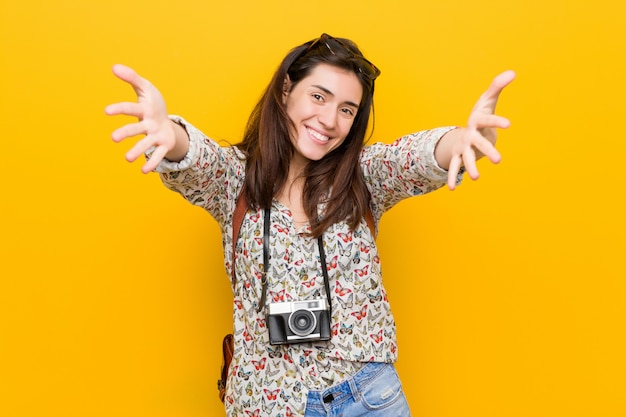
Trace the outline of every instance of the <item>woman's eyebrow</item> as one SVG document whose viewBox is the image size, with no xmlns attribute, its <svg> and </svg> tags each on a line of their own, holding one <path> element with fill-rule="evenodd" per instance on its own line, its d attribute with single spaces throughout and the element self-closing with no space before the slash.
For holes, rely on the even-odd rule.
<svg viewBox="0 0 626 417">
<path fill-rule="evenodd" d="M 327 88 L 320 85 L 314 85 L 312 86 L 321 90 L 327 94 L 334 97 L 334 93 L 327 89 Z M 358 109 L 359 107 L 359 105 L 351 101 L 346 101 L 345 104 Z"/>
</svg>

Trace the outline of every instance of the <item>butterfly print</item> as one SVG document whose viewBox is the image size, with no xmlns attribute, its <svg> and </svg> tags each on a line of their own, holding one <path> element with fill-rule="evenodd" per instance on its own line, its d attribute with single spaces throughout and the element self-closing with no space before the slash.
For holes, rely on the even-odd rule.
<svg viewBox="0 0 626 417">
<path fill-rule="evenodd" d="M 322 380 L 325 382 L 326 386 L 330 386 L 335 385 L 335 379 L 333 378 L 328 378 L 324 376 L 321 376 Z"/>
<path fill-rule="evenodd" d="M 340 232 L 338 235 L 344 243 L 347 243 L 352 241 L 353 237 L 352 238 L 352 233 L 345 233 Z"/>
<path fill-rule="evenodd" d="M 364 305 L 361 310 L 361 311 L 357 312 L 353 312 L 350 314 L 358 319 L 356 320 L 361 320 L 367 316 L 367 311 L 368 305 Z"/>
<path fill-rule="evenodd" d="M 253 212 L 249 217 L 249 218 L 253 223 L 257 223 L 261 216 L 260 212 Z"/>
<path fill-rule="evenodd" d="M 380 289 L 376 294 L 369 294 L 368 292 L 368 296 L 371 302 L 377 302 L 382 300 L 382 297 Z"/>
<path fill-rule="evenodd" d="M 350 293 L 347 297 L 336 297 L 336 298 L 344 309 L 348 310 L 352 308 L 354 305 L 354 301 L 353 303 L 354 297 L 354 293 Z"/>
<path fill-rule="evenodd" d="M 277 358 L 282 357 L 283 354 L 280 348 L 281 347 L 278 347 L 274 349 L 272 348 L 268 348 L 267 351 L 268 357 L 273 358 Z"/>
<path fill-rule="evenodd" d="M 252 362 L 254 366 L 257 371 L 260 370 L 265 369 L 267 358 L 264 358 L 258 361 L 256 360 L 252 360 Z"/>
<path fill-rule="evenodd" d="M 343 260 L 339 260 L 340 269 L 343 271 L 348 271 L 350 268 L 352 263 L 351 259 L 349 259 L 344 262 Z M 351 274 L 346 274 L 345 277 L 344 277 L 346 281 L 352 282 L 353 278 Z"/>
<path fill-rule="evenodd" d="M 352 324 L 349 326 L 348 327 L 345 323 L 341 323 L 341 328 L 340 332 L 343 334 L 352 334 L 354 326 L 354 324 Z"/>
<path fill-rule="evenodd" d="M 337 268 L 339 255 L 335 255 L 328 263 L 327 266 L 327 270 L 330 271 Z"/>
<path fill-rule="evenodd" d="M 383 329 L 382 329 L 376 334 L 370 334 L 370 337 L 373 339 L 374 343 L 379 344 L 383 341 Z"/>
<path fill-rule="evenodd" d="M 244 373 L 243 368 L 240 368 L 237 374 L 237 376 L 247 381 L 249 379 L 252 372 L 253 371 L 245 372 Z"/>
<path fill-rule="evenodd" d="M 374 354 L 374 356 L 372 357 L 380 356 L 382 355 L 383 349 L 386 346 L 383 344 L 381 344 L 377 346 L 373 346 Z"/>
<path fill-rule="evenodd" d="M 254 341 L 252 341 L 249 343 L 248 343 L 244 340 L 243 344 L 245 353 L 249 355 L 255 354 L 254 353 L 255 348 L 254 344 Z"/>
<path fill-rule="evenodd" d="M 287 234 L 289 233 L 289 229 L 288 228 L 284 228 L 279 225 L 275 224 L 273 226 L 274 230 L 275 229 L 281 234 Z"/>
<path fill-rule="evenodd" d="M 372 322 L 372 323 L 377 321 L 383 314 L 383 312 L 376 312 L 378 313 L 374 313 L 370 314 L 370 318 L 369 321 Z M 381 323 L 376 323 L 379 325 L 381 325 L 382 321 Z"/>
<path fill-rule="evenodd" d="M 352 342 L 355 348 L 360 349 L 361 349 L 364 347 L 363 343 L 359 337 L 355 335 Z"/>
<path fill-rule="evenodd" d="M 281 369 L 279 367 L 275 367 L 277 368 L 273 371 L 268 370 L 267 374 L 270 379 L 273 380 L 274 380 L 274 378 L 277 374 L 281 373 Z M 278 385 L 278 383 L 281 381 L 276 381 Z M 265 384 L 268 385 L 270 384 Z"/>
<path fill-rule="evenodd" d="M 253 340 L 253 338 L 251 334 L 249 333 L 247 329 L 244 329 L 243 334 L 244 339 L 245 341 L 249 341 Z"/>
<path fill-rule="evenodd" d="M 353 291 L 349 288 L 344 288 L 341 283 L 342 282 L 337 281 L 334 292 L 340 296 L 338 297 L 342 297 L 352 292 Z"/>
<path fill-rule="evenodd" d="M 360 269 L 355 269 L 354 272 L 360 277 L 362 277 L 368 273 L 369 265 L 366 265 L 364 268 Z"/>
<path fill-rule="evenodd" d="M 302 383 L 299 381 L 295 383 L 293 390 L 295 392 L 301 392 L 302 390 Z"/>
<path fill-rule="evenodd" d="M 267 389 L 263 389 L 264 394 L 265 392 L 265 397 L 269 400 L 276 400 L 277 398 L 277 396 L 281 390 L 279 389 L 278 389 L 271 391 Z"/>
<path fill-rule="evenodd" d="M 339 242 L 340 247 L 339 250 L 339 255 L 343 257 L 349 257 L 352 252 L 352 249 L 353 243 L 350 243 L 346 246 L 345 247 Z"/>
<path fill-rule="evenodd" d="M 270 290 L 269 292 L 270 296 L 274 303 L 275 302 L 281 302 L 285 301 L 285 289 L 283 289 L 277 292 L 273 291 Z"/>
<path fill-rule="evenodd" d="M 361 241 L 360 246 L 360 251 L 364 253 L 369 253 L 370 251 L 370 246 L 366 245 L 367 244 L 363 241 Z"/>
<path fill-rule="evenodd" d="M 307 288 L 310 288 L 315 285 L 315 282 L 317 277 L 313 277 L 310 281 L 303 281 L 302 284 L 303 285 Z"/>
</svg>

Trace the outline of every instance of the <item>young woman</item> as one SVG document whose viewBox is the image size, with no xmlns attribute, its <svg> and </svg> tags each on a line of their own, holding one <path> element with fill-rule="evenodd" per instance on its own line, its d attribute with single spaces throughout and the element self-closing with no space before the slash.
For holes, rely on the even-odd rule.
<svg viewBox="0 0 626 417">
<path fill-rule="evenodd" d="M 138 135 L 146 135 L 125 155 L 131 163 L 145 153 L 144 174 L 156 170 L 167 187 L 179 193 L 191 203 L 205 208 L 221 226 L 226 270 L 233 279 L 235 352 L 226 386 L 225 406 L 228 416 L 314 416 L 339 415 L 410 416 L 410 412 L 393 364 L 397 357 L 395 324 L 381 277 L 380 261 L 375 242 L 375 225 L 384 213 L 402 199 L 432 191 L 447 184 L 453 190 L 465 170 L 472 179 L 478 178 L 476 160 L 484 156 L 496 164 L 501 156 L 495 148 L 496 128 L 508 128 L 509 121 L 493 113 L 501 90 L 513 80 L 514 72 L 501 73 L 476 103 L 465 128 L 446 127 L 407 135 L 390 144 L 363 146 L 373 102 L 375 80 L 381 72 L 366 59 L 352 41 L 324 35 L 295 48 L 285 57 L 251 116 L 242 142 L 235 146 L 221 147 L 180 117 L 168 115 L 164 101 L 157 89 L 127 66 L 115 65 L 114 74 L 134 88 L 138 102 L 108 105 L 106 114 L 135 116 L 140 120 L 112 132 L 116 142 Z M 239 226 L 232 223 L 240 194 L 246 211 Z M 233 226 L 241 227 L 233 245 Z"/>
</svg>

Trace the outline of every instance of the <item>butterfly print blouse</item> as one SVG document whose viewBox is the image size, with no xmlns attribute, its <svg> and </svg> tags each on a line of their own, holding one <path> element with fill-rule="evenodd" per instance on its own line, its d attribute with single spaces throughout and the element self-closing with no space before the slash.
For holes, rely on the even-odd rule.
<svg viewBox="0 0 626 417">
<path fill-rule="evenodd" d="M 304 416 L 308 390 L 322 390 L 348 378 L 369 361 L 394 362 L 397 358 L 396 327 L 381 275 L 381 264 L 374 238 L 365 220 L 352 232 L 345 222 L 337 223 L 325 231 L 323 237 L 332 300 L 331 341 L 275 346 L 270 345 L 266 321 L 266 309 L 256 312 L 261 294 L 261 274 L 263 270 L 263 214 L 259 211 L 249 210 L 244 217 L 237 243 L 234 264 L 232 249 L 232 217 L 245 175 L 245 161 L 241 152 L 234 146 L 221 146 L 178 116 L 171 119 L 183 126 L 190 136 L 190 151 L 180 163 L 163 161 L 157 169 L 165 185 L 183 196 L 186 200 L 207 210 L 221 227 L 226 272 L 230 278 L 232 267 L 236 272 L 236 282 L 232 283 L 235 351 L 226 388 L 225 407 L 228 416 Z M 434 148 L 438 140 L 452 127 L 414 133 L 403 137 L 390 144 L 378 143 L 364 147 L 360 162 L 372 199 L 371 208 L 376 224 L 384 212 L 403 199 L 435 190 L 446 184 L 447 172 L 438 166 L 434 158 Z M 270 225 L 271 259 L 269 263 L 267 303 L 326 298 L 316 238 L 307 236 L 308 226 L 297 228 L 288 208 L 274 200 Z"/>
</svg>

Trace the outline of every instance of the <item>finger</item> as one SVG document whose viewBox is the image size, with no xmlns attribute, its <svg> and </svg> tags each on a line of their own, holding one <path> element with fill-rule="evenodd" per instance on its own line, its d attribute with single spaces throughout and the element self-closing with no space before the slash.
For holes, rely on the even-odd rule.
<svg viewBox="0 0 626 417">
<path fill-rule="evenodd" d="M 510 122 L 507 118 L 493 114 L 477 113 L 476 112 L 471 115 L 471 120 L 467 122 L 478 129 L 487 128 L 498 128 L 505 129 L 510 126 Z"/>
<path fill-rule="evenodd" d="M 493 79 L 491 84 L 485 94 L 489 97 L 497 97 L 506 86 L 507 86 L 515 79 L 516 75 L 514 71 L 508 70 L 498 75 Z"/>
<path fill-rule="evenodd" d="M 105 113 L 110 116 L 117 115 L 126 115 L 136 117 L 142 120 L 144 111 L 143 112 L 143 107 L 141 104 L 133 102 L 122 102 L 120 103 L 115 103 L 110 105 L 105 108 Z"/>
<path fill-rule="evenodd" d="M 143 165 L 142 169 L 142 173 L 146 174 L 154 171 L 159 164 L 164 158 L 168 150 L 163 146 L 158 146 L 155 150 L 149 157 L 148 161 Z"/>
<path fill-rule="evenodd" d="M 142 134 L 146 134 L 147 132 L 145 127 L 143 123 L 139 122 L 137 123 L 128 124 L 119 128 L 112 133 L 112 137 L 113 141 L 118 142 L 128 138 Z"/>
<path fill-rule="evenodd" d="M 492 163 L 496 164 L 501 161 L 501 154 L 490 141 L 480 136 L 480 139 L 473 143 L 473 146 L 483 155 L 489 159 Z"/>
<path fill-rule="evenodd" d="M 461 168 L 462 160 L 460 155 L 455 155 L 451 158 L 448 170 L 448 188 L 453 191 L 456 187 L 458 173 L 459 173 Z"/>
<path fill-rule="evenodd" d="M 150 149 L 156 145 L 156 142 L 153 135 L 148 135 L 139 141 L 127 152 L 125 156 L 127 161 L 132 162 L 136 160 L 142 155 L 147 153 Z"/>
<path fill-rule="evenodd" d="M 126 82 L 130 84 L 138 95 L 140 95 L 150 87 L 150 82 L 137 74 L 138 73 L 131 68 L 121 64 L 117 64 L 112 67 L 113 72 L 117 77 Z"/>
<path fill-rule="evenodd" d="M 462 158 L 465 169 L 468 174 L 472 180 L 477 180 L 480 175 L 477 168 L 476 163 L 476 155 L 473 149 L 469 148 L 465 153 L 464 151 Z"/>
</svg>

